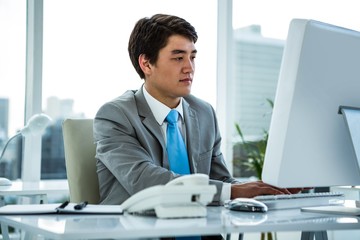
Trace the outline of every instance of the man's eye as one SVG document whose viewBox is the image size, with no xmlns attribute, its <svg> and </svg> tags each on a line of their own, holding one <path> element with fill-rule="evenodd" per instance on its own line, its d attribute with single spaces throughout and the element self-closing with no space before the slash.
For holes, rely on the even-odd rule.
<svg viewBox="0 0 360 240">
<path fill-rule="evenodd" d="M 174 58 L 175 60 L 180 61 L 184 58 L 182 57 L 178 57 Z"/>
</svg>

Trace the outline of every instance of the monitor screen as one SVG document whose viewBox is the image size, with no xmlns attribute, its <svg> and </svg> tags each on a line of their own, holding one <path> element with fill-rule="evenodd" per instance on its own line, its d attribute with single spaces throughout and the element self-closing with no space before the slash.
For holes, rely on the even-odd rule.
<svg viewBox="0 0 360 240">
<path fill-rule="evenodd" d="M 344 116 L 338 113 L 340 105 L 360 108 L 360 32 L 312 20 L 298 19 L 293 19 L 290 25 L 287 39 L 284 51 L 272 116 L 262 175 L 263 181 L 279 187 L 315 187 L 349 185 L 360 185 L 360 172 L 358 163 Z"/>
</svg>

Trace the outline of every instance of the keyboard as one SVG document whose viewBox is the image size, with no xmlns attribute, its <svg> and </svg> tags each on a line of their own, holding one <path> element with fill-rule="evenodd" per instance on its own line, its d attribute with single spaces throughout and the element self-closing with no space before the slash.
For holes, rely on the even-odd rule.
<svg viewBox="0 0 360 240">
<path fill-rule="evenodd" d="M 309 193 L 288 194 L 278 195 L 263 195 L 254 197 L 254 199 L 263 202 L 268 208 L 268 210 L 289 209 L 294 208 L 298 208 L 314 206 L 335 205 L 339 205 L 344 203 L 345 198 L 343 193 L 337 192 L 311 192 Z"/>
</svg>

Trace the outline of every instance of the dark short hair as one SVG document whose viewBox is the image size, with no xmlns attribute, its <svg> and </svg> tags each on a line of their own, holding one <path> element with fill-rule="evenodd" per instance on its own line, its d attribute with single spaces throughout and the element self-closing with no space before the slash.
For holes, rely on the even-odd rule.
<svg viewBox="0 0 360 240">
<path fill-rule="evenodd" d="M 159 51 L 167 45 L 168 38 L 173 35 L 182 35 L 195 43 L 198 37 L 194 27 L 188 22 L 180 17 L 162 14 L 157 14 L 149 18 L 142 18 L 136 23 L 129 39 L 128 50 L 131 61 L 140 77 L 144 80 L 145 76 L 139 65 L 138 59 L 141 54 L 144 54 L 151 64 L 155 64 L 158 57 Z"/>
</svg>

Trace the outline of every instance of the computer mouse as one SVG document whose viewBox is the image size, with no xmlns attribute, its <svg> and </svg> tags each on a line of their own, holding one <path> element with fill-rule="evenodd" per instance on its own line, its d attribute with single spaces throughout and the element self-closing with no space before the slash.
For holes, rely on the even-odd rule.
<svg viewBox="0 0 360 240">
<path fill-rule="evenodd" d="M 237 198 L 232 200 L 226 201 L 224 205 L 226 209 L 237 211 L 256 212 L 267 212 L 268 208 L 265 204 L 257 200 L 250 198 Z"/>
</svg>

